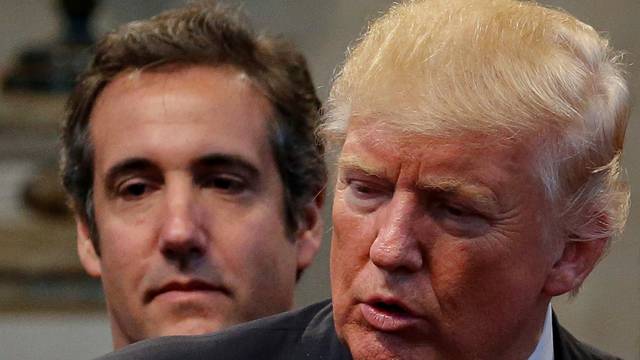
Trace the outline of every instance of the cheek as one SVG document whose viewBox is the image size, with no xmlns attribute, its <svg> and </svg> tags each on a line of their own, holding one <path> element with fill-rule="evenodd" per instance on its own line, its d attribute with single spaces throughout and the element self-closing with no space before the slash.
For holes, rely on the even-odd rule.
<svg viewBox="0 0 640 360">
<path fill-rule="evenodd" d="M 104 218 L 97 221 L 98 231 L 100 243 L 101 256 L 113 264 L 118 264 L 121 266 L 131 265 L 132 259 L 142 259 L 148 256 L 152 250 L 156 241 L 151 235 L 149 220 L 142 220 L 132 219 L 125 221 L 119 218 Z"/>
<path fill-rule="evenodd" d="M 105 198 L 104 194 L 98 193 L 95 197 L 95 214 L 97 229 L 100 239 L 100 249 L 106 255 L 115 254 L 114 262 L 126 263 L 129 259 L 142 256 L 152 248 L 154 243 L 158 225 L 163 216 L 155 208 L 156 199 L 151 199 L 138 206 L 131 206 L 132 208 L 125 209 L 115 201 L 111 201 Z"/>
<path fill-rule="evenodd" d="M 331 245 L 331 262 L 330 267 L 332 284 L 334 291 L 334 297 L 339 296 L 350 288 L 354 279 L 362 268 L 369 262 L 369 250 L 376 236 L 376 229 L 373 214 L 362 214 L 354 213 L 344 202 L 341 192 L 337 192 L 333 207 L 333 235 Z"/>
<path fill-rule="evenodd" d="M 110 289 L 119 289 L 123 290 L 125 294 L 137 290 L 138 286 L 144 277 L 147 260 L 147 256 L 135 246 L 135 241 L 129 241 L 125 236 L 118 239 L 112 238 L 107 238 L 106 236 L 101 238 L 102 250 L 101 257 L 102 279 L 106 291 Z"/>
<path fill-rule="evenodd" d="M 360 263 L 368 260 L 370 241 L 375 234 L 367 216 L 360 214 L 356 214 L 346 206 L 341 193 L 336 195 L 336 201 L 333 208 L 333 231 L 331 255 L 332 262 L 335 262 L 335 267 L 332 263 L 332 268 L 337 267 L 358 267 Z"/>
<path fill-rule="evenodd" d="M 144 275 L 147 264 L 154 252 L 154 240 L 150 233 L 150 219 L 146 220 L 141 218 L 130 219 L 126 220 L 119 216 L 113 216 L 108 211 L 96 212 L 96 220 L 100 242 L 102 275 L 105 291 L 111 292 L 114 298 L 122 294 L 132 294 L 136 291 Z"/>
<path fill-rule="evenodd" d="M 228 257 L 234 259 L 236 270 L 241 273 L 253 268 L 252 274 L 258 277 L 263 277 L 281 273 L 286 270 L 291 270 L 295 275 L 295 246 L 288 238 L 272 235 L 268 235 L 266 232 L 261 234 L 257 233 L 252 235 L 240 244 L 236 243 L 229 246 Z"/>
<path fill-rule="evenodd" d="M 443 306 L 451 306 L 455 307 L 460 298 L 460 294 L 468 290 L 468 277 L 471 275 L 477 275 L 474 270 L 477 266 L 473 260 L 472 253 L 468 247 L 461 244 L 450 243 L 443 245 L 437 243 L 431 250 L 429 254 L 429 270 L 433 291 Z"/>
<path fill-rule="evenodd" d="M 243 293 L 248 294 L 260 289 L 267 291 L 273 290 L 275 292 L 279 290 L 288 291 L 288 289 L 282 289 L 283 285 L 292 288 L 295 282 L 296 270 L 296 246 L 286 235 L 283 223 L 277 219 L 261 216 L 252 218 L 237 219 L 226 224 L 227 234 L 215 236 L 212 252 L 219 252 L 223 267 L 229 274 L 235 278 Z M 230 224 L 243 224 L 240 226 L 234 226 Z M 273 284 L 267 287 L 263 284 Z"/>
<path fill-rule="evenodd" d="M 117 254 L 105 251 L 101 264 L 102 268 L 102 286 L 110 313 L 117 318 L 122 319 L 129 319 L 125 322 L 134 322 L 139 321 L 142 315 L 141 290 L 146 267 L 146 263 L 144 259 L 125 256 L 118 256 Z"/>
<path fill-rule="evenodd" d="M 514 265 L 508 254 L 499 247 L 490 246 L 487 242 L 480 242 L 448 240 L 442 245 L 435 246 L 431 254 L 431 278 L 433 289 L 444 311 L 448 313 L 485 313 L 487 309 L 493 308 L 504 298 L 504 294 L 516 291 L 522 279 L 514 278 L 512 269 L 518 268 Z"/>
<path fill-rule="evenodd" d="M 240 318 L 245 321 L 288 310 L 293 306 L 293 296 L 296 280 L 296 262 L 295 245 L 285 237 L 271 236 L 266 227 L 261 235 L 255 234 L 243 244 L 236 244 L 229 247 L 225 261 L 228 266 L 224 268 L 225 274 L 235 288 L 237 297 L 237 310 L 241 313 Z"/>
</svg>

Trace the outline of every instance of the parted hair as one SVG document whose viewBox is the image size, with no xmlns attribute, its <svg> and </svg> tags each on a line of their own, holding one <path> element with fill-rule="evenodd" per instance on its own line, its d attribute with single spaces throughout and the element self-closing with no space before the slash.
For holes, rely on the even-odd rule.
<svg viewBox="0 0 640 360">
<path fill-rule="evenodd" d="M 270 142 L 284 188 L 285 219 L 290 233 L 297 228 L 305 205 L 314 199 L 324 188 L 327 176 L 323 156 L 323 144 L 316 139 L 315 132 L 321 104 L 318 98 L 304 57 L 293 45 L 279 38 L 253 32 L 239 10 L 213 1 L 204 1 L 167 11 L 149 19 L 131 22 L 107 34 L 96 44 L 94 57 L 89 67 L 81 76 L 68 101 L 66 118 L 62 130 L 61 174 L 63 183 L 75 212 L 89 227 L 93 243 L 99 251 L 98 236 L 94 215 L 92 198 L 94 155 L 89 129 L 92 109 L 102 91 L 117 75 L 127 71 L 152 69 L 163 72 L 163 65 L 180 65 L 230 66 L 246 74 L 259 91 L 263 93 L 272 105 L 273 113 L 269 126 Z"/>
<path fill-rule="evenodd" d="M 372 23 L 365 34 L 351 50 L 332 87 L 321 132 L 328 143 L 340 147 L 344 140 L 349 122 L 353 117 L 374 119 L 403 132 L 439 136 L 458 136 L 465 131 L 518 139 L 532 147 L 541 181 L 563 220 L 568 236 L 575 241 L 608 238 L 622 230 L 627 217 L 629 193 L 620 164 L 629 112 L 629 95 L 620 56 L 597 31 L 562 10 L 548 8 L 532 2 L 509 0 L 427 0 L 405 2 L 394 5 L 388 13 Z"/>
</svg>

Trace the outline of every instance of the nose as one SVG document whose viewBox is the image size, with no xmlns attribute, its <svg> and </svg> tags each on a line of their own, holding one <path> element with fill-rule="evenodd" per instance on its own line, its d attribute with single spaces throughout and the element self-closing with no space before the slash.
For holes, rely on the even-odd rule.
<svg viewBox="0 0 640 360">
<path fill-rule="evenodd" d="M 176 264 L 180 269 L 185 270 L 194 265 L 197 261 L 203 257 L 206 252 L 207 246 L 206 236 L 200 220 L 202 216 L 200 214 L 198 202 L 193 190 L 190 184 L 184 183 L 166 187 L 166 192 L 164 217 L 159 234 L 159 244 L 160 250 L 164 257 L 169 261 Z"/>
<path fill-rule="evenodd" d="M 404 196 L 395 194 L 392 200 L 388 203 L 386 211 L 382 211 L 376 220 L 378 223 L 378 232 L 376 237 L 370 248 L 369 256 L 373 264 L 388 271 L 401 272 L 415 272 L 419 270 L 423 267 L 423 255 L 415 231 L 416 227 L 415 225 L 416 201 L 409 196 Z"/>
</svg>

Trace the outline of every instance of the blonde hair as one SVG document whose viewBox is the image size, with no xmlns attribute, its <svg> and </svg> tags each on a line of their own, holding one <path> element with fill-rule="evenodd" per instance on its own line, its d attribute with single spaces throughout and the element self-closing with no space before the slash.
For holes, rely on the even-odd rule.
<svg viewBox="0 0 640 360">
<path fill-rule="evenodd" d="M 611 237 L 623 228 L 627 216 L 629 192 L 621 176 L 620 161 L 628 115 L 628 89 L 624 79 L 620 57 L 594 29 L 561 10 L 549 9 L 534 3 L 509 0 L 429 0 L 406 2 L 394 5 L 389 12 L 371 24 L 365 35 L 350 52 L 346 62 L 337 76 L 330 94 L 321 133 L 330 144 L 341 146 L 351 119 L 355 117 L 380 121 L 403 132 L 440 136 L 457 136 L 462 131 L 533 140 L 530 145 L 535 147 L 539 174 L 550 199 L 560 205 L 560 215 L 564 216 L 567 233 L 576 241 Z"/>
</svg>

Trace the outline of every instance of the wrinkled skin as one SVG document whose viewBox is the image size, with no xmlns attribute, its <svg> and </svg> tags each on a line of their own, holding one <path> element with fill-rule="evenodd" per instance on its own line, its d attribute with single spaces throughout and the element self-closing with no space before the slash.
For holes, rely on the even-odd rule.
<svg viewBox="0 0 640 360">
<path fill-rule="evenodd" d="M 602 242 L 591 247 L 566 241 L 539 179 L 533 171 L 531 152 L 523 145 L 469 134 L 455 138 L 441 139 L 415 135 L 401 135 L 374 122 L 356 119 L 351 122 L 339 160 L 336 190 L 333 208 L 333 232 L 331 259 L 332 289 L 336 330 L 357 359 L 526 359 L 536 347 L 550 298 L 573 289 L 584 279 L 601 253 Z"/>
</svg>

